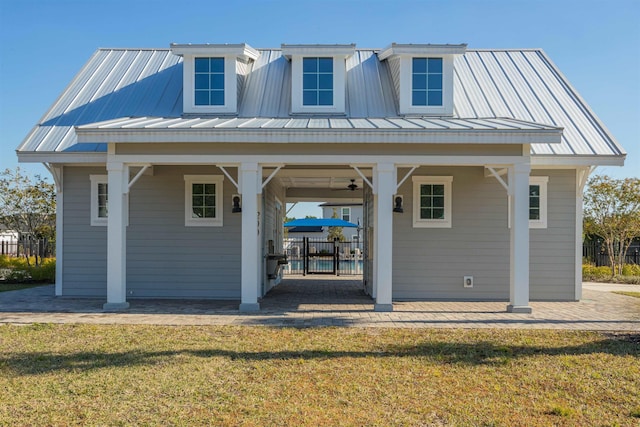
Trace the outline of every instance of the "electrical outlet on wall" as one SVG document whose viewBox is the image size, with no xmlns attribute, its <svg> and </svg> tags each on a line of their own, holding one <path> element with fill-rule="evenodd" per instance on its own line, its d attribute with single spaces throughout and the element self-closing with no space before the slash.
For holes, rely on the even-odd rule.
<svg viewBox="0 0 640 427">
<path fill-rule="evenodd" d="M 465 288 L 472 288 L 473 286 L 473 276 L 464 276 L 464 279 L 463 284 Z"/>
</svg>

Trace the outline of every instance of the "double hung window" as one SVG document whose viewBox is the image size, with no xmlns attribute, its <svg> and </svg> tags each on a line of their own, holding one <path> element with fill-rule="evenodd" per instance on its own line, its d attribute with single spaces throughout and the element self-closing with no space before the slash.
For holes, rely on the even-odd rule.
<svg viewBox="0 0 640 427">
<path fill-rule="evenodd" d="M 347 207 L 343 207 L 342 209 L 341 207 L 341 218 L 342 220 L 350 222 L 350 220 L 351 208 Z"/>
<path fill-rule="evenodd" d="M 106 226 L 108 219 L 108 175 L 90 175 L 91 189 L 91 203 L 90 212 L 91 218 L 90 222 L 92 226 Z"/>
</svg>

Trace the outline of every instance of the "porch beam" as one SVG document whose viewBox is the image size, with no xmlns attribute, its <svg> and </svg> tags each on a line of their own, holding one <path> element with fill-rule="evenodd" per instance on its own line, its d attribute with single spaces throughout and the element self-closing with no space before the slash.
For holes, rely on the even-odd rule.
<svg viewBox="0 0 640 427">
<path fill-rule="evenodd" d="M 509 190 L 512 195 L 510 199 L 512 216 L 512 222 L 510 232 L 510 302 L 507 308 L 507 312 L 520 313 L 531 313 L 532 309 L 529 305 L 529 267 L 530 263 L 529 254 L 529 222 L 528 218 L 529 204 L 529 177 L 531 168 L 529 163 L 518 163 L 509 167 L 508 172 Z"/>
<path fill-rule="evenodd" d="M 128 185 L 129 167 L 121 162 L 107 162 L 109 212 L 107 225 L 107 301 L 103 306 L 104 311 L 115 311 L 127 309 L 130 305 L 126 300 L 126 220 L 128 212 L 126 200 L 126 194 Z"/>
<path fill-rule="evenodd" d="M 238 311 L 245 312 L 253 312 L 261 310 L 258 302 L 259 278 L 259 266 L 258 262 L 259 248 L 258 232 L 259 228 L 258 217 L 258 196 L 260 192 L 261 171 L 258 163 L 242 163 L 239 168 L 239 191 L 242 196 L 241 247 L 241 302 Z"/>
<path fill-rule="evenodd" d="M 391 163 L 379 163 L 374 169 L 374 182 L 376 190 L 374 197 L 376 224 L 374 231 L 374 238 L 375 252 L 374 256 L 375 280 L 374 286 L 376 287 L 374 311 L 392 311 L 392 269 L 393 215 L 392 204 L 393 196 L 396 190 L 397 181 L 395 165 Z"/>
<path fill-rule="evenodd" d="M 278 164 L 308 166 L 338 166 L 347 164 L 357 168 L 362 172 L 360 168 L 369 168 L 380 162 L 387 162 L 404 167 L 411 167 L 415 165 L 428 166 L 484 166 L 488 164 L 505 167 L 522 161 L 522 156 L 490 156 L 456 155 L 445 156 L 433 155 L 353 155 L 351 162 L 343 156 L 337 156 L 332 154 L 310 155 L 207 155 L 199 154 L 195 155 L 185 154 L 117 154 L 113 158 L 128 164 L 137 163 L 151 163 L 155 165 L 183 165 L 187 164 L 200 165 L 222 164 L 257 163 L 264 166 Z"/>
</svg>

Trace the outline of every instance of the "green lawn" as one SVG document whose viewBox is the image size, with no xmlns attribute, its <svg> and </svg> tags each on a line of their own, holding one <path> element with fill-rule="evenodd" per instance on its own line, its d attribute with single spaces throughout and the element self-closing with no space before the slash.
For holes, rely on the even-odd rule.
<svg viewBox="0 0 640 427">
<path fill-rule="evenodd" d="M 34 283 L 20 284 L 16 284 L 0 283 L 0 292 L 3 292 L 23 289 L 35 287 L 39 286 L 43 286 L 48 284 L 50 283 Z"/>
<path fill-rule="evenodd" d="M 340 328 L 196 327 L 82 325 L 38 325 L 24 326 L 0 325 L 0 425 L 178 425 L 319 426 L 461 425 L 496 426 L 604 425 L 638 426 L 640 417 L 640 334 L 609 334 L 555 331 Z"/>
<path fill-rule="evenodd" d="M 640 292 L 630 291 L 616 291 L 612 293 L 634 297 L 639 298 L 640 298 Z"/>
</svg>

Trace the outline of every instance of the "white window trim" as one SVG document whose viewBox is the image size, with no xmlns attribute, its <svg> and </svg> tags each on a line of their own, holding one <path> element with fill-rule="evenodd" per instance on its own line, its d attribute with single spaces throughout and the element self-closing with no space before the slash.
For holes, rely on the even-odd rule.
<svg viewBox="0 0 640 427">
<path fill-rule="evenodd" d="M 544 229 L 548 228 L 548 195 L 547 191 L 548 183 L 548 176 L 530 176 L 529 181 L 529 186 L 534 185 L 539 185 L 540 189 L 540 220 L 529 220 L 529 229 Z M 511 207 L 510 195 L 508 198 L 508 227 L 511 228 L 511 212 L 510 205 Z M 529 192 L 527 192 L 527 199 L 530 200 Z M 526 211 L 529 212 L 529 207 Z"/>
<path fill-rule="evenodd" d="M 452 186 L 453 176 L 412 176 L 413 186 L 413 228 L 452 228 Z M 444 219 L 420 219 L 420 184 L 439 184 L 444 185 L 445 196 Z"/>
<path fill-rule="evenodd" d="M 293 113 L 314 113 L 345 114 L 345 92 L 346 70 L 346 60 L 344 55 L 338 56 L 327 54 L 319 53 L 311 55 L 294 55 L 291 57 L 292 75 L 292 91 L 291 96 Z M 329 106 L 317 106 L 303 105 L 303 59 L 313 57 L 333 57 L 333 105 Z"/>
<path fill-rule="evenodd" d="M 200 54 L 196 55 L 190 54 L 185 54 L 183 61 L 183 109 L 185 113 L 223 113 L 232 114 L 237 113 L 237 84 L 236 65 L 237 57 L 234 55 L 224 55 L 213 52 L 210 54 Z M 224 58 L 224 105 L 195 105 L 195 58 Z"/>
<path fill-rule="evenodd" d="M 453 115 L 453 55 L 402 55 L 400 58 L 400 98 L 399 109 L 400 114 L 411 115 L 415 114 L 418 115 L 424 114 L 429 115 Z M 443 83 L 442 106 L 416 106 L 412 105 L 412 61 L 414 57 L 417 58 L 441 58 L 443 61 L 443 68 L 442 73 Z"/>
<path fill-rule="evenodd" d="M 547 229 L 547 192 L 548 176 L 531 176 L 529 180 L 529 185 L 539 185 L 540 189 L 540 220 L 529 220 L 529 228 L 534 228 Z M 529 198 L 529 195 L 526 196 Z"/>
<path fill-rule="evenodd" d="M 98 217 L 98 184 L 108 184 L 108 175 L 90 175 L 91 189 L 90 202 L 90 226 L 108 226 L 108 217 Z"/>
<path fill-rule="evenodd" d="M 223 226 L 223 185 L 224 177 L 221 175 L 184 175 L 185 185 L 185 227 L 199 226 L 214 227 L 219 227 Z M 216 218 L 192 218 L 192 183 L 216 184 Z"/>
<path fill-rule="evenodd" d="M 348 215 L 349 219 L 348 222 L 351 222 L 351 208 L 349 207 L 341 207 L 340 210 L 340 219 L 343 219 L 344 215 L 343 210 L 346 209 L 348 210 Z"/>
</svg>

